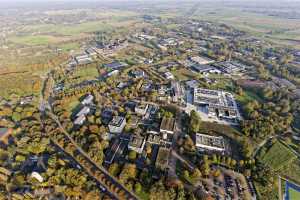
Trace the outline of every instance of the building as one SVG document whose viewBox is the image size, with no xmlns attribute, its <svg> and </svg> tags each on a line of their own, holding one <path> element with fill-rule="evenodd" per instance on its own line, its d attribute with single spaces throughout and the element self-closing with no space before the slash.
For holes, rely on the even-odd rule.
<svg viewBox="0 0 300 200">
<path fill-rule="evenodd" d="M 93 102 L 94 96 L 90 94 L 89 95 L 85 97 L 81 103 L 81 104 L 86 105 L 92 104 Z"/>
<path fill-rule="evenodd" d="M 213 136 L 197 133 L 196 136 L 196 148 L 200 151 L 204 151 L 221 152 L 225 152 L 225 142 L 223 137 L 219 136 L 220 137 Z"/>
<path fill-rule="evenodd" d="M 222 62 L 214 64 L 214 65 L 218 68 L 223 72 L 229 74 L 233 74 L 243 71 L 245 68 L 245 66 L 239 63 L 231 61 L 224 61 L 226 62 Z"/>
<path fill-rule="evenodd" d="M 147 104 L 139 104 L 135 106 L 135 113 L 137 113 L 139 115 L 144 116 L 146 113 L 148 109 L 149 105 Z"/>
<path fill-rule="evenodd" d="M 199 81 L 197 80 L 188 80 L 190 81 L 186 81 L 185 83 L 188 88 L 191 89 L 197 88 L 199 84 Z"/>
<path fill-rule="evenodd" d="M 135 78 L 141 78 L 145 77 L 145 72 L 142 70 L 135 70 L 131 72 L 131 75 Z"/>
<path fill-rule="evenodd" d="M 137 135 L 132 135 L 129 142 L 128 147 L 129 150 L 132 150 L 140 154 L 142 153 L 144 148 L 145 144 L 146 141 L 144 137 L 136 136 Z"/>
<path fill-rule="evenodd" d="M 117 158 L 122 156 L 125 150 L 128 145 L 128 141 L 120 138 L 116 138 L 113 142 L 112 144 L 106 153 L 105 160 L 105 164 L 112 164 L 114 161 L 116 157 L 118 157 Z"/>
<path fill-rule="evenodd" d="M 180 82 L 176 81 L 172 81 L 171 83 L 172 93 L 172 100 L 173 102 L 177 102 L 180 103 L 184 101 L 184 90 L 182 86 L 181 87 Z"/>
<path fill-rule="evenodd" d="M 86 115 L 90 113 L 90 108 L 86 106 L 85 106 L 75 115 L 78 117 L 84 115 Z"/>
<path fill-rule="evenodd" d="M 104 67 L 106 67 L 114 70 L 118 70 L 127 66 L 129 66 L 125 63 L 116 61 L 111 63 L 105 64 L 104 63 Z"/>
<path fill-rule="evenodd" d="M 162 120 L 160 127 L 160 133 L 162 134 L 162 138 L 164 139 L 168 139 L 168 135 L 173 135 L 174 133 L 175 123 L 175 119 L 173 118 L 168 118 L 164 117 Z"/>
<path fill-rule="evenodd" d="M 205 65 L 211 64 L 215 62 L 215 61 L 207 57 L 206 57 L 194 56 L 196 57 L 192 57 L 188 58 L 191 59 L 189 60 L 196 64 Z"/>
<path fill-rule="evenodd" d="M 174 75 L 170 72 L 169 71 L 164 73 L 164 77 L 169 80 L 173 80 L 174 79 Z"/>
<path fill-rule="evenodd" d="M 77 64 L 81 65 L 88 64 L 93 62 L 92 58 L 88 55 L 86 54 L 81 54 L 83 55 L 79 55 L 75 57 L 75 62 L 76 60 Z"/>
<path fill-rule="evenodd" d="M 97 55 L 97 53 L 93 47 L 91 47 L 85 50 L 85 51 L 88 55 L 93 56 Z"/>
<path fill-rule="evenodd" d="M 0 128 L 0 141 L 4 143 L 4 144 L 8 144 L 9 137 L 10 137 L 12 133 L 12 129 L 10 128 Z"/>
<path fill-rule="evenodd" d="M 81 115 L 77 117 L 74 122 L 75 125 L 82 125 L 86 120 L 86 116 L 85 115 Z"/>
<path fill-rule="evenodd" d="M 167 148 L 160 147 L 158 151 L 157 158 L 156 157 L 155 167 L 163 171 L 167 169 L 168 167 L 169 156 L 170 154 L 170 150 L 171 149 Z"/>
<path fill-rule="evenodd" d="M 41 183 L 44 181 L 43 177 L 37 172 L 32 172 L 31 175 L 31 177 L 36 179 L 37 180 Z"/>
<path fill-rule="evenodd" d="M 220 71 L 218 70 L 214 67 L 210 65 L 198 64 L 194 64 L 189 67 L 194 71 L 198 73 L 217 73 Z"/>
<path fill-rule="evenodd" d="M 114 70 L 106 74 L 106 77 L 109 77 L 119 74 L 119 70 Z"/>
<path fill-rule="evenodd" d="M 236 120 L 240 118 L 240 115 L 238 110 L 237 105 L 233 96 L 231 93 L 222 91 L 205 89 L 199 88 L 194 88 L 193 97 L 194 104 L 198 106 L 203 106 L 207 108 L 208 116 L 211 117 L 217 117 L 223 119 L 231 119 Z"/>
<path fill-rule="evenodd" d="M 123 130 L 126 124 L 126 119 L 123 117 L 119 116 L 115 116 L 110 122 L 108 126 L 110 131 L 110 133 L 122 133 Z"/>
</svg>

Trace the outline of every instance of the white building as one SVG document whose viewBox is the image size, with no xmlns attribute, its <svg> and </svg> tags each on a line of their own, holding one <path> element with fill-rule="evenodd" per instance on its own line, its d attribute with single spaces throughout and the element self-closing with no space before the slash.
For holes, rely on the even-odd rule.
<svg viewBox="0 0 300 200">
<path fill-rule="evenodd" d="M 128 145 L 128 149 L 131 150 L 132 150 L 140 154 L 142 153 L 146 142 L 145 138 L 133 135 L 132 135 L 130 139 L 130 141 Z"/>
<path fill-rule="evenodd" d="M 205 89 L 201 88 L 194 88 L 193 97 L 193 101 L 195 105 L 200 106 L 206 106 L 208 111 L 208 116 L 211 117 L 216 117 L 226 119 L 231 119 L 235 120 L 240 119 L 240 116 L 236 102 L 232 94 L 228 92 L 222 91 Z"/>
<path fill-rule="evenodd" d="M 164 75 L 166 79 L 173 80 L 174 79 L 174 75 L 170 72 L 165 72 Z"/>
<path fill-rule="evenodd" d="M 86 115 L 90 113 L 90 108 L 86 106 L 85 106 L 75 115 L 78 117 L 84 115 Z"/>
<path fill-rule="evenodd" d="M 88 105 L 92 103 L 93 103 L 94 96 L 90 94 L 85 98 L 84 99 L 81 103 L 84 105 Z"/>
<path fill-rule="evenodd" d="M 74 122 L 75 125 L 82 125 L 86 120 L 86 119 L 85 115 L 81 115 L 77 117 Z"/>
<path fill-rule="evenodd" d="M 139 104 L 135 106 L 135 112 L 139 115 L 140 115 L 144 116 L 146 113 L 149 106 L 148 104 Z"/>
<path fill-rule="evenodd" d="M 42 183 L 44 179 L 43 178 L 38 172 L 32 172 L 31 177 L 36 179 L 37 180 L 41 183 Z"/>
<path fill-rule="evenodd" d="M 123 117 L 119 116 L 115 116 L 110 122 L 108 126 L 110 131 L 110 133 L 122 133 L 123 130 L 126 124 L 126 119 Z"/>
<path fill-rule="evenodd" d="M 206 57 L 194 56 L 195 57 L 191 57 L 190 60 L 195 63 L 202 65 L 206 65 L 214 63 L 215 61 L 211 59 Z"/>
<path fill-rule="evenodd" d="M 219 136 L 220 137 L 213 136 L 197 133 L 196 136 L 196 146 L 199 151 L 210 151 L 225 152 L 225 142 L 223 137 Z"/>
</svg>

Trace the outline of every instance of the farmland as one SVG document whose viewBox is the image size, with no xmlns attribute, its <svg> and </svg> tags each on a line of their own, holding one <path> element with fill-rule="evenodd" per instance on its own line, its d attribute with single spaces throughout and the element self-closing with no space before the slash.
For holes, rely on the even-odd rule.
<svg viewBox="0 0 300 200">
<path fill-rule="evenodd" d="M 262 155 L 260 155 L 261 161 L 265 164 L 269 166 L 273 169 L 277 171 L 283 169 L 283 167 L 288 166 L 290 166 L 291 163 L 297 159 L 297 156 L 286 147 L 282 142 L 278 141 L 277 141 Z"/>
</svg>

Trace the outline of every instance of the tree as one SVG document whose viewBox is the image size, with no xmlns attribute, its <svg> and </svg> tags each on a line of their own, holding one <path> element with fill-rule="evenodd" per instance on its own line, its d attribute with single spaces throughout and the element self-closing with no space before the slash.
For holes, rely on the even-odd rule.
<svg viewBox="0 0 300 200">
<path fill-rule="evenodd" d="M 140 193 L 142 190 L 142 185 L 138 182 L 137 182 L 134 187 L 134 189 L 136 193 Z"/>
<path fill-rule="evenodd" d="M 132 161 L 136 159 L 137 155 L 137 153 L 135 151 L 131 150 L 128 155 L 128 158 Z"/>
<path fill-rule="evenodd" d="M 200 178 L 202 174 L 201 173 L 199 169 L 197 167 L 193 172 L 191 176 L 192 178 L 192 179 L 196 180 Z"/>
<path fill-rule="evenodd" d="M 198 131 L 200 127 L 201 119 L 197 112 L 194 110 L 192 110 L 190 116 L 190 130 L 194 133 L 198 132 Z"/>
</svg>

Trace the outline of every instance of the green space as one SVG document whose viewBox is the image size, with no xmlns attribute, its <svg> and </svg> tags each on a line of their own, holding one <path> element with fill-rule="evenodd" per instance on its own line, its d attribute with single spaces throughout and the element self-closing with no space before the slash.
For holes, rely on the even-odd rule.
<svg viewBox="0 0 300 200">
<path fill-rule="evenodd" d="M 300 192 L 297 191 L 291 188 L 289 188 L 289 192 L 288 190 L 289 194 L 290 200 L 299 200 L 300 198 Z"/>
<path fill-rule="evenodd" d="M 181 81 L 184 81 L 192 79 L 197 79 L 197 74 L 192 72 L 189 70 L 185 68 L 180 68 L 180 69 L 172 71 L 171 72 L 176 78 L 177 79 Z"/>
<path fill-rule="evenodd" d="M 64 51 L 76 50 L 80 48 L 80 44 L 75 42 L 76 43 L 68 43 L 57 46 L 60 48 Z"/>
<path fill-rule="evenodd" d="M 38 35 L 32 36 L 34 35 L 30 35 L 28 36 L 17 36 L 9 38 L 9 41 L 20 44 L 29 45 L 46 45 L 50 43 L 51 42 L 55 42 L 56 40 L 56 38 L 52 36 L 44 35 Z"/>
<path fill-rule="evenodd" d="M 277 141 L 265 152 L 267 153 L 259 153 L 264 155 L 259 155 L 260 160 L 265 164 L 269 166 L 276 171 L 281 169 L 286 166 L 290 165 L 297 157 L 287 146 L 280 141 L 279 140 L 275 140 Z"/>
<path fill-rule="evenodd" d="M 13 36 L 8 38 L 8 40 L 14 43 L 26 45 L 45 45 L 51 43 L 57 43 L 61 41 L 71 40 L 74 36 L 78 38 L 81 34 L 94 32 L 99 31 L 111 31 L 115 28 L 121 28 L 127 27 L 138 21 L 134 20 L 122 21 L 118 19 L 114 20 L 98 21 L 87 22 L 73 25 L 62 25 L 46 24 L 32 25 L 25 27 L 25 30 L 30 33 L 38 32 L 38 35 L 27 35 Z"/>
<path fill-rule="evenodd" d="M 299 181 L 300 179 L 300 160 L 298 159 L 296 159 L 284 168 L 282 169 L 280 173 L 285 176 L 286 176 L 295 181 Z"/>
<path fill-rule="evenodd" d="M 230 7 L 220 9 L 217 6 L 209 8 L 204 7 L 198 9 L 193 16 L 193 18 L 212 21 L 212 22 L 225 23 L 234 27 L 241 30 L 248 32 L 253 35 L 266 38 L 266 36 L 272 41 L 278 44 L 293 45 L 300 48 L 300 43 L 294 42 L 288 40 L 299 40 L 300 24 L 299 20 L 295 19 L 289 19 L 277 17 L 269 16 L 262 14 L 247 12 L 238 8 L 228 8 Z"/>
<path fill-rule="evenodd" d="M 248 90 L 244 90 L 242 95 L 236 95 L 236 97 L 237 101 L 243 104 L 245 104 L 249 102 L 251 102 L 255 100 L 259 102 L 259 103 L 263 103 L 264 102 L 262 98 L 261 100 L 261 97 L 260 97 L 255 93 L 252 91 Z"/>
</svg>

